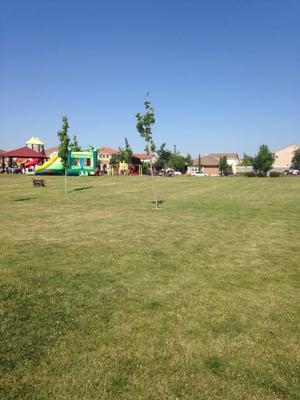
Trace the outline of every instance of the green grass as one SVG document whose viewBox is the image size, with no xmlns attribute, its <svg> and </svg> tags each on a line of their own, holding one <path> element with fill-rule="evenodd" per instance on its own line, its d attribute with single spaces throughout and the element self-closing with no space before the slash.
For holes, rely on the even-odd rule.
<svg viewBox="0 0 300 400">
<path fill-rule="evenodd" d="M 108 177 L 68 178 L 70 193 L 64 194 L 63 177 L 46 177 L 47 188 L 32 188 L 31 178 L 20 176 L 0 176 L 1 265 L 0 296 L 0 399 L 237 399 L 299 399 L 299 346 L 300 178 L 156 178 L 160 199 L 165 200 L 160 211 L 153 210 L 151 187 L 149 177 Z"/>
</svg>

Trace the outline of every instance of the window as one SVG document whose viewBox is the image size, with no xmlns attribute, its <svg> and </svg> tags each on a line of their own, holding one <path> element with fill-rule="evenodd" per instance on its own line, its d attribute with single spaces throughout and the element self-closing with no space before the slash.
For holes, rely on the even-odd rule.
<svg viewBox="0 0 300 400">
<path fill-rule="evenodd" d="M 72 160 L 72 164 L 75 166 L 79 166 L 80 164 L 80 159 L 78 158 L 73 158 Z"/>
<path fill-rule="evenodd" d="M 85 159 L 85 166 L 91 166 L 91 160 L 92 159 L 89 158 Z"/>
</svg>

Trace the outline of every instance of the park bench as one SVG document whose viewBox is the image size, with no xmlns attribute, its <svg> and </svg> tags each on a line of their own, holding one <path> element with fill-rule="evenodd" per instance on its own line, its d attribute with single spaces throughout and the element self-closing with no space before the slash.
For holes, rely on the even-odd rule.
<svg viewBox="0 0 300 400">
<path fill-rule="evenodd" d="M 44 179 L 37 179 L 33 178 L 33 187 L 45 187 L 46 185 L 46 183 Z"/>
</svg>

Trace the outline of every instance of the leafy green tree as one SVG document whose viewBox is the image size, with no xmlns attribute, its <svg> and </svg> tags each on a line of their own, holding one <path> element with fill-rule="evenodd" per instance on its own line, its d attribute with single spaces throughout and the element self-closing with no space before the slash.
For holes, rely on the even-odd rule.
<svg viewBox="0 0 300 400">
<path fill-rule="evenodd" d="M 58 155 L 61 159 L 62 164 L 64 169 L 65 181 L 65 192 L 67 192 L 67 178 L 68 158 L 68 153 L 70 141 L 70 139 L 68 135 L 69 125 L 68 120 L 66 116 L 62 116 L 62 128 L 58 131 L 58 135 L 60 142 L 59 146 Z"/>
<path fill-rule="evenodd" d="M 226 172 L 228 167 L 227 160 L 227 156 L 225 155 L 222 157 L 220 157 L 219 162 L 219 169 L 221 174 L 224 175 Z"/>
<path fill-rule="evenodd" d="M 153 169 L 152 160 L 152 156 L 155 150 L 155 144 L 153 140 L 152 127 L 155 122 L 155 117 L 154 110 L 150 102 L 151 101 L 145 101 L 144 105 L 146 110 L 144 114 L 140 113 L 136 113 L 136 121 L 137 119 L 136 126 L 137 130 L 142 138 L 144 138 L 146 145 L 145 150 L 149 156 L 150 164 L 150 168 L 152 183 L 154 198 L 155 208 L 158 209 L 158 205 L 157 196 L 156 190 L 154 182 Z"/>
<path fill-rule="evenodd" d="M 118 155 L 119 161 L 124 161 L 122 162 L 130 163 L 130 162 L 133 152 L 130 146 L 126 137 L 125 138 L 125 144 L 124 148 L 119 147 L 119 153 Z"/>
<path fill-rule="evenodd" d="M 186 157 L 185 156 L 186 165 L 188 166 L 192 166 L 193 162 L 192 156 L 188 153 Z"/>
<path fill-rule="evenodd" d="M 155 168 L 159 170 L 168 168 L 169 166 L 170 161 L 171 157 L 172 154 L 170 150 L 166 149 L 166 143 L 162 143 L 160 147 L 157 151 L 158 158 L 155 164 Z"/>
<path fill-rule="evenodd" d="M 176 171 L 179 171 L 183 173 L 185 172 L 187 164 L 186 161 L 186 157 L 183 156 L 178 152 L 174 153 L 172 153 L 169 165 L 172 168 Z"/>
<path fill-rule="evenodd" d="M 198 171 L 201 172 L 202 168 L 201 160 L 201 156 L 199 153 L 198 158 Z"/>
<path fill-rule="evenodd" d="M 118 165 L 120 161 L 120 158 L 119 154 L 113 154 L 109 162 L 110 165 L 115 167 L 116 166 Z"/>
<path fill-rule="evenodd" d="M 271 169 L 275 159 L 275 155 L 269 150 L 268 146 L 264 144 L 260 146 L 259 151 L 255 156 L 253 159 L 253 168 L 256 173 L 260 175 L 266 175 L 270 169 Z"/>
<path fill-rule="evenodd" d="M 294 153 L 294 155 L 292 161 L 292 168 L 300 170 L 300 149 L 297 149 Z"/>
<path fill-rule="evenodd" d="M 243 156 L 242 165 L 246 167 L 254 165 L 253 164 L 253 157 L 244 153 Z"/>
</svg>

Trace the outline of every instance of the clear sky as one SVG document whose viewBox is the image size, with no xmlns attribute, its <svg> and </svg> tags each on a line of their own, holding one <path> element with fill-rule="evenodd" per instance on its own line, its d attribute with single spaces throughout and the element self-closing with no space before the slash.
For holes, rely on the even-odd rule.
<svg viewBox="0 0 300 400">
<path fill-rule="evenodd" d="M 106 0 L 1 0 L 0 14 L 0 148 L 9 149 L 22 146 L 31 135 L 39 136 L 49 147 L 58 144 L 57 131 L 60 127 L 63 113 L 69 117 L 71 136 L 74 132 L 83 146 L 89 145 L 118 147 L 123 144 L 125 135 L 135 151 L 142 151 L 144 146 L 135 128 L 135 113 L 143 110 L 143 103 L 148 90 L 156 112 L 157 123 L 154 128 L 155 143 L 166 142 L 171 149 L 175 143 L 182 153 L 190 152 L 193 156 L 210 152 L 231 151 L 255 153 L 261 143 L 266 143 L 273 150 L 292 143 L 300 143 L 300 0 L 294 0 Z"/>
</svg>

